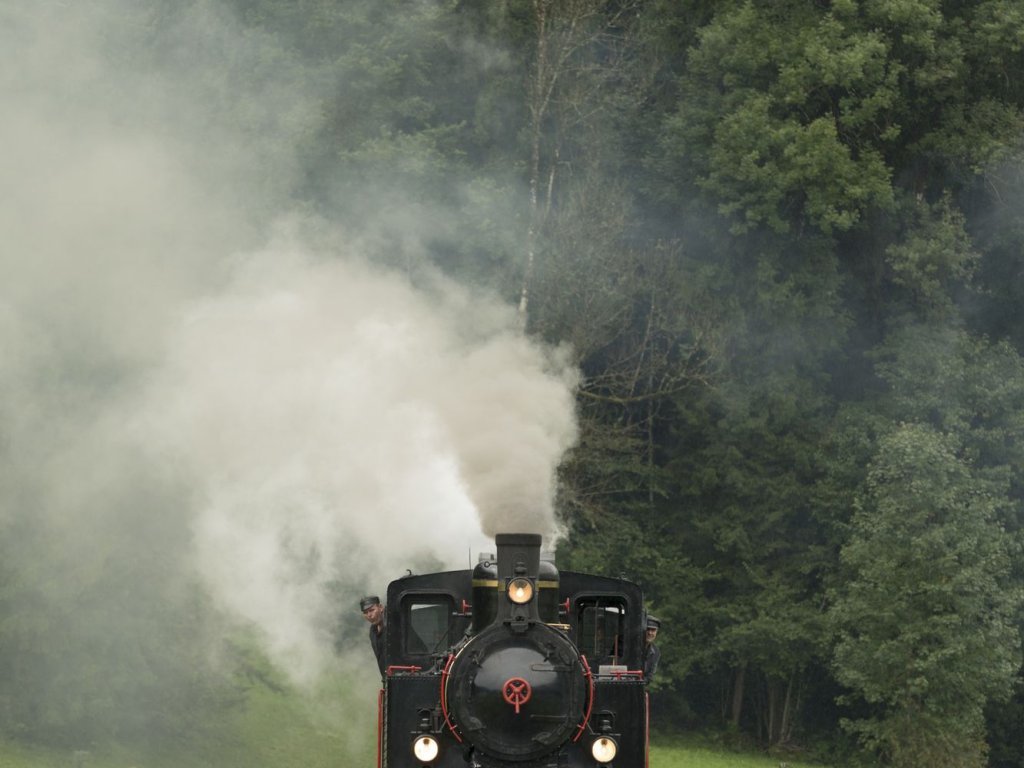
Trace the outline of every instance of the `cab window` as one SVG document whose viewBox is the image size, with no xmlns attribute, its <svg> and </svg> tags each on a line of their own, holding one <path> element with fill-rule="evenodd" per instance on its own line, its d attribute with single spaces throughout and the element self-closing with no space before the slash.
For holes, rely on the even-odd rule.
<svg viewBox="0 0 1024 768">
<path fill-rule="evenodd" d="M 577 636 L 577 643 L 581 651 L 592 664 L 620 664 L 625 654 L 624 640 L 626 629 L 626 608 L 624 599 L 616 597 L 585 597 L 577 600 L 576 622 Z"/>
<path fill-rule="evenodd" d="M 443 595 L 415 595 L 405 598 L 403 605 L 403 614 L 405 631 L 403 637 L 404 653 L 411 655 L 427 655 L 441 651 L 451 644 L 452 615 L 454 611 L 454 603 L 450 597 Z"/>
</svg>

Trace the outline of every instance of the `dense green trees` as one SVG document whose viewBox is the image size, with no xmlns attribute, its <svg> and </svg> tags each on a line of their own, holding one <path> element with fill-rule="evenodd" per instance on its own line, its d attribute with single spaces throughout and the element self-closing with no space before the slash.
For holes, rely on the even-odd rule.
<svg viewBox="0 0 1024 768">
<path fill-rule="evenodd" d="M 686 660 L 681 696 L 706 717 L 719 710 L 722 720 L 758 733 L 768 745 L 788 740 L 799 695 L 819 702 L 836 682 L 853 689 L 841 700 L 855 713 L 868 703 L 887 702 L 876 719 L 854 718 L 870 744 L 899 765 L 961 765 L 980 758 L 981 711 L 987 697 L 1006 697 L 1018 662 L 1019 587 L 1008 558 L 1017 551 L 1020 477 L 1014 454 L 1020 441 L 1018 349 L 971 335 L 963 323 L 997 311 L 1008 285 L 978 282 L 1010 258 L 1016 221 L 984 180 L 1012 152 L 1022 127 L 1020 94 L 1012 78 L 992 76 L 1022 58 L 1020 42 L 988 4 L 939 8 L 936 4 L 834 3 L 829 8 L 746 2 L 703 8 L 699 4 L 645 5 L 650 29 L 676 29 L 679 46 L 655 34 L 664 68 L 636 119 L 649 139 L 635 187 L 649 232 L 679 237 L 687 276 L 701 286 L 679 295 L 693 316 L 703 294 L 718 298 L 707 354 L 715 364 L 708 384 L 662 405 L 653 451 L 659 495 L 619 501 L 655 551 L 642 558 L 632 553 L 623 565 L 657 564 L 669 573 L 644 575 L 659 608 L 677 620 L 680 642 L 667 633 L 667 655 Z M 914 605 L 926 622 L 954 624 L 938 643 L 947 657 L 987 665 L 971 690 L 951 664 L 931 682 L 931 695 L 893 706 L 902 694 L 892 669 L 877 673 L 884 695 L 857 676 L 869 669 L 848 638 L 836 645 L 828 623 L 846 627 L 869 615 L 886 615 L 901 593 L 896 583 L 877 582 L 853 618 L 850 591 L 874 568 L 886 572 L 883 548 L 863 531 L 866 500 L 896 517 L 925 516 L 921 529 L 905 535 L 908 548 L 933 535 L 961 580 L 973 609 L 953 601 L 944 620 L 931 604 Z M 933 429 L 950 436 L 950 458 L 960 469 L 944 482 L 960 499 L 945 530 L 927 493 L 907 493 L 902 502 L 876 498 L 879 467 L 894 461 L 895 440 L 926 445 Z M 877 657 L 886 638 L 857 627 L 866 656 Z M 912 644 L 919 630 L 907 627 L 903 653 L 926 665 L 927 650 Z M 953 578 L 925 568 L 910 578 L 918 588 Z M 907 475 L 928 473 L 906 456 Z M 989 229 L 993 209 L 1000 213 L 998 234 Z M 593 523 L 584 519 L 577 532 L 586 540 Z M 944 728 L 944 739 L 927 739 L 929 728 Z M 995 655 L 984 663 L 971 642 Z"/>
</svg>

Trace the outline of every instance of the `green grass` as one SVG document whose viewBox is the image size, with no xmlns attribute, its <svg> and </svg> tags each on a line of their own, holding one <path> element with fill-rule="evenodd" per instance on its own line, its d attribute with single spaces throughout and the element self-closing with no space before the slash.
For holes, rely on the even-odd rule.
<svg viewBox="0 0 1024 768">
<path fill-rule="evenodd" d="M 319 690 L 304 694 L 275 692 L 264 686 L 254 686 L 250 689 L 245 706 L 204 733 L 182 739 L 180 744 L 161 748 L 154 746 L 132 749 L 117 745 L 89 749 L 81 768 L 364 768 L 374 768 L 376 759 L 376 697 L 367 702 L 363 686 L 356 692 L 341 678 L 326 682 Z M 0 768 L 70 768 L 75 765 L 74 750 L 31 748 L 0 740 Z"/>
<path fill-rule="evenodd" d="M 345 704 L 346 692 L 338 681 L 310 696 L 281 695 L 266 689 L 254 688 L 247 707 L 204 739 L 193 740 L 174 749 L 137 751 L 121 749 L 92 750 L 82 768 L 375 768 L 376 701 Z M 736 752 L 694 737 L 653 733 L 649 768 L 779 768 L 781 763 L 792 768 L 829 768 L 823 765 L 785 757 Z M 74 764 L 72 750 L 36 750 L 0 741 L 0 768 L 68 768 Z"/>
<path fill-rule="evenodd" d="M 216 751 L 216 760 L 210 768 L 337 768 L 374 765 L 376 758 L 376 700 L 366 702 L 344 690 L 339 680 L 307 697 L 285 697 L 265 690 L 251 696 L 248 708 L 236 720 L 232 745 L 221 745 Z"/>
<path fill-rule="evenodd" d="M 650 768 L 778 768 L 782 765 L 792 768 L 829 768 L 819 763 L 805 762 L 789 757 L 771 756 L 732 751 L 724 748 L 699 743 L 696 739 L 676 736 L 651 735 Z"/>
<path fill-rule="evenodd" d="M 305 723 L 293 712 L 273 722 L 274 732 L 255 735 L 255 743 L 227 742 L 215 750 L 216 754 L 189 746 L 176 755 L 147 754 L 143 755 L 114 752 L 90 753 L 83 768 L 214 768 L 300 768 L 374 768 L 375 754 L 372 748 L 352 750 L 338 733 L 324 732 Z M 779 768 L 780 764 L 795 768 L 825 768 L 817 764 L 796 761 L 792 759 L 739 753 L 686 743 L 680 739 L 655 739 L 651 749 L 650 768 Z M 28 749 L 0 742 L 0 768 L 67 768 L 73 764 L 73 754 L 67 750 Z M 282 714 L 275 704 L 257 706 L 252 714 L 252 726 L 264 719 Z"/>
<path fill-rule="evenodd" d="M 52 751 L 26 748 L 0 742 L 0 768 L 49 768 L 59 766 L 71 766 L 71 754 L 66 752 L 58 754 Z"/>
</svg>

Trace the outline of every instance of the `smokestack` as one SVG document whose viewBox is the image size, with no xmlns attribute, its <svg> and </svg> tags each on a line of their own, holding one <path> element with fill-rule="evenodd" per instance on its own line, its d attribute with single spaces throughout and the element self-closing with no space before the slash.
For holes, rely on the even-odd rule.
<svg viewBox="0 0 1024 768">
<path fill-rule="evenodd" d="M 523 632 L 539 621 L 538 596 L 537 592 L 540 568 L 540 552 L 542 537 L 538 534 L 511 534 L 496 534 L 495 539 L 497 555 L 498 588 L 502 594 L 498 601 L 497 621 L 507 623 L 514 632 Z M 506 589 L 512 579 L 529 582 L 528 597 L 525 602 L 517 604 L 505 594 Z"/>
<path fill-rule="evenodd" d="M 539 575 L 540 565 L 540 550 L 543 536 L 536 534 L 512 533 L 500 533 L 495 536 L 497 552 L 498 578 L 500 583 L 515 576 L 523 576 L 536 581 Z"/>
</svg>

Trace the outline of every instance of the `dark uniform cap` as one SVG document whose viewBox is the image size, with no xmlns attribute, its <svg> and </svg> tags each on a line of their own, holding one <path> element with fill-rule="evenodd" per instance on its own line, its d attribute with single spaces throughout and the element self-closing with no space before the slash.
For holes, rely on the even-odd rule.
<svg viewBox="0 0 1024 768">
<path fill-rule="evenodd" d="M 363 597 L 359 602 L 360 610 L 364 612 L 370 607 L 377 604 L 380 604 L 380 600 L 378 596 L 372 595 Z"/>
<path fill-rule="evenodd" d="M 659 629 L 661 624 L 661 620 L 652 615 L 648 615 L 646 622 L 646 629 Z"/>
</svg>

